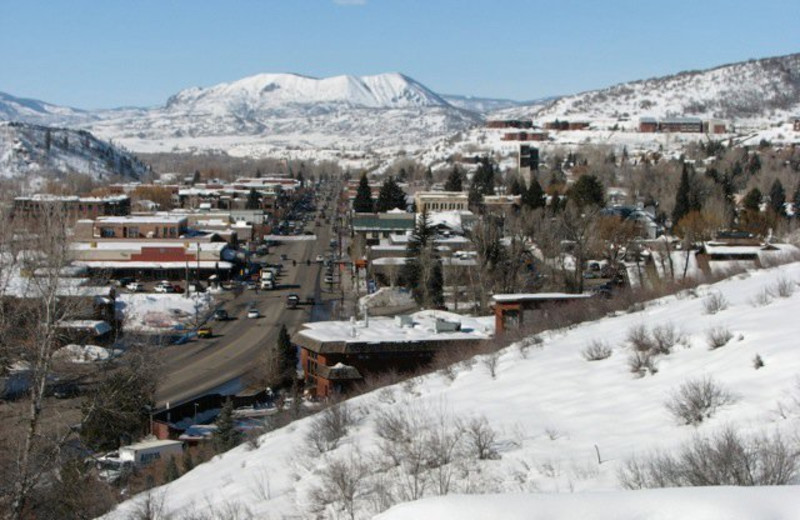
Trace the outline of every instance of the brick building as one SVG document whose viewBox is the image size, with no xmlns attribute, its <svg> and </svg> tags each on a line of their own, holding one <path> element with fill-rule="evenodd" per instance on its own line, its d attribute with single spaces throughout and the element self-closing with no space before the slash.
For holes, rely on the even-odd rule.
<svg viewBox="0 0 800 520">
<path fill-rule="evenodd" d="M 129 215 L 131 211 L 131 201 L 127 195 L 119 195 L 104 197 L 59 196 L 46 194 L 38 194 L 28 197 L 18 197 L 14 199 L 12 218 L 17 219 L 36 218 L 45 212 L 63 211 L 69 220 L 75 220 L 105 216 L 122 216 Z"/>
</svg>

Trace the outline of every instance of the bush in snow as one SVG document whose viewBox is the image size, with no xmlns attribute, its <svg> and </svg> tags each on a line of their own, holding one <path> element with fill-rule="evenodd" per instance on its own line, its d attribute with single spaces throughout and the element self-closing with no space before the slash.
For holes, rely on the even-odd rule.
<svg viewBox="0 0 800 520">
<path fill-rule="evenodd" d="M 667 355 L 671 353 L 673 347 L 681 341 L 681 335 L 673 324 L 668 323 L 666 324 L 657 326 L 653 328 L 652 335 L 651 350 L 653 354 L 658 354 Z"/>
<path fill-rule="evenodd" d="M 335 449 L 338 445 L 340 441 L 347 433 L 349 428 L 356 423 L 355 415 L 346 403 L 340 403 L 327 408 L 318 414 L 311 424 L 311 428 L 306 435 L 306 439 L 320 454 Z"/>
<path fill-rule="evenodd" d="M 648 331 L 646 326 L 642 324 L 630 328 L 627 335 L 627 339 L 632 348 L 636 351 L 641 352 L 648 353 L 654 350 L 654 342 Z"/>
<path fill-rule="evenodd" d="M 793 281 L 785 277 L 780 277 L 776 282 L 774 288 L 774 293 L 783 298 L 787 298 L 793 295 L 795 289 L 795 285 Z"/>
<path fill-rule="evenodd" d="M 677 389 L 665 403 L 667 410 L 682 423 L 688 425 L 697 425 L 712 416 L 718 408 L 735 402 L 734 396 L 709 377 L 688 380 Z"/>
<path fill-rule="evenodd" d="M 764 367 L 764 362 L 760 355 L 758 354 L 757 353 L 753 360 L 753 365 L 756 370 L 760 369 L 760 368 Z"/>
<path fill-rule="evenodd" d="M 612 354 L 612 348 L 604 342 L 600 340 L 593 340 L 582 352 L 582 356 L 588 361 L 597 361 L 609 358 Z"/>
<path fill-rule="evenodd" d="M 648 352 L 634 351 L 629 356 L 627 361 L 631 372 L 638 377 L 644 377 L 648 372 L 652 375 L 656 374 L 658 370 L 652 355 Z"/>
<path fill-rule="evenodd" d="M 471 419 L 466 426 L 466 431 L 468 442 L 472 449 L 474 456 L 479 460 L 487 460 L 500 458 L 496 448 L 496 432 L 491 427 L 485 417 Z"/>
<path fill-rule="evenodd" d="M 773 294 L 768 288 L 764 288 L 751 299 L 751 305 L 755 307 L 765 306 L 770 304 L 773 299 Z"/>
<path fill-rule="evenodd" d="M 704 306 L 706 314 L 712 315 L 728 308 L 728 302 L 722 293 L 718 292 L 712 292 L 705 298 L 704 302 Z"/>
<path fill-rule="evenodd" d="M 690 486 L 755 486 L 792 484 L 800 475 L 800 451 L 776 434 L 772 436 L 743 437 L 729 427 L 707 438 L 698 436 L 682 446 L 675 454 L 657 453 L 642 460 L 630 459 L 621 468 L 618 476 L 622 486 L 628 489 L 656 488 Z"/>
<path fill-rule="evenodd" d="M 706 332 L 708 346 L 712 350 L 725 346 L 733 337 L 733 335 L 730 330 L 724 327 L 714 327 Z"/>
</svg>

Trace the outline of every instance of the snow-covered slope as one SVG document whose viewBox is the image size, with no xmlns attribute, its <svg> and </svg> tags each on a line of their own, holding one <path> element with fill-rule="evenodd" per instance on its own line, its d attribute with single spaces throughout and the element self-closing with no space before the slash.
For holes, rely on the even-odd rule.
<svg viewBox="0 0 800 520">
<path fill-rule="evenodd" d="M 108 179 L 115 176 L 137 179 L 146 173 L 147 167 L 131 154 L 96 138 L 88 131 L 80 131 L 15 122 L 0 122 L 0 178 L 15 179 L 23 179 L 25 184 L 34 187 L 44 179 L 52 179 L 71 173 L 85 174 L 97 180 Z"/>
<path fill-rule="evenodd" d="M 441 97 L 453 106 L 478 113 L 485 114 L 508 108 L 513 108 L 528 104 L 513 100 L 507 99 L 490 98 L 458 95 L 442 95 Z"/>
<path fill-rule="evenodd" d="M 800 373 L 794 318 L 800 311 L 800 262 L 768 270 L 752 271 L 719 283 L 651 302 L 643 310 L 619 314 L 567 330 L 543 335 L 538 342 L 528 339 L 505 348 L 495 360 L 488 356 L 355 398 L 347 405 L 354 419 L 338 445 L 323 453 L 315 451 L 309 437 L 322 429 L 312 416 L 263 436 L 257 449 L 243 445 L 201 466 L 155 492 L 168 512 L 217 511 L 238 507 L 260 518 L 319 518 L 312 510 L 317 499 L 335 495 L 333 479 L 351 476 L 357 518 L 368 518 L 395 504 L 415 498 L 433 496 L 445 485 L 452 494 L 509 493 L 536 495 L 530 497 L 451 499 L 389 513 L 386 518 L 437 518 L 437 503 L 462 509 L 475 505 L 471 518 L 503 517 L 509 510 L 518 519 L 527 506 L 553 513 L 540 518 L 693 519 L 787 519 L 785 507 L 797 508 L 798 490 L 746 489 L 691 490 L 647 492 L 621 491 L 616 471 L 633 455 L 641 456 L 657 449 L 669 451 L 696 435 L 708 435 L 730 425 L 743 434 L 782 432 L 791 435 L 800 425 L 797 378 Z M 695 427 L 679 423 L 663 405 L 686 380 L 709 376 L 735 396 L 735 400 Z M 671 354 L 658 357 L 656 374 L 637 378 L 629 370 L 628 332 L 638 326 L 654 327 L 672 324 L 682 337 Z M 446 449 L 456 424 L 482 420 L 497 433 L 492 445 L 500 457 L 481 460 L 472 452 Z M 383 439 L 392 436 L 389 419 L 412 425 L 409 444 L 381 443 L 377 427 L 383 415 Z M 447 455 L 451 463 L 414 465 L 409 447 L 432 443 L 436 457 Z M 614 351 L 609 358 L 589 363 L 581 353 L 594 340 L 603 340 Z M 727 328 L 733 336 L 728 345 L 710 350 L 707 335 L 713 328 Z M 706 297 L 713 292 L 723 295 L 728 307 L 710 316 L 705 310 Z M 108 515 L 120 519 L 137 507 L 136 499 Z M 730 517 L 732 504 L 746 501 L 753 505 Z M 778 283 L 795 291 L 783 298 L 777 296 Z M 616 516 L 600 516 L 604 499 Z M 344 512 L 326 509 L 321 516 L 331 519 Z M 535 493 L 569 493 L 548 499 Z M 753 368 L 756 354 L 765 366 Z M 390 455 L 402 452 L 399 466 Z M 587 503 L 596 503 L 598 511 L 585 509 Z M 403 511 L 420 511 L 419 515 L 403 516 Z M 781 504 L 793 495 L 791 507 Z"/>
<path fill-rule="evenodd" d="M 586 119 L 590 120 L 623 118 L 685 116 L 742 120 L 768 120 L 779 121 L 800 111 L 800 54 L 740 62 L 705 70 L 683 72 L 668 76 L 624 83 L 607 88 L 563 97 L 540 109 L 510 111 L 519 116 L 532 116 L 539 120 L 564 119 Z"/>
</svg>

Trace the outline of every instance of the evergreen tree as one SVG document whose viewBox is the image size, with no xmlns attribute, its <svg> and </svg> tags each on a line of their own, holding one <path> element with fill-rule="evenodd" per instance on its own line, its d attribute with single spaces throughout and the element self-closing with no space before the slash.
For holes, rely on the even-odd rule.
<svg viewBox="0 0 800 520">
<path fill-rule="evenodd" d="M 255 178 L 261 178 L 262 176 L 263 175 L 261 170 L 259 169 L 257 169 L 255 174 Z"/>
<path fill-rule="evenodd" d="M 166 482 L 171 482 L 178 479 L 180 477 L 180 473 L 174 456 L 171 456 L 169 460 L 166 465 L 164 477 Z"/>
<path fill-rule="evenodd" d="M 523 206 L 533 209 L 544 207 L 546 203 L 545 195 L 543 190 L 537 179 L 533 177 L 529 186 L 522 194 L 522 201 Z"/>
<path fill-rule="evenodd" d="M 775 179 L 770 189 L 769 196 L 769 203 L 770 207 L 775 214 L 781 216 L 785 216 L 785 210 L 784 205 L 786 201 L 786 195 L 784 187 L 779 179 Z"/>
<path fill-rule="evenodd" d="M 444 190 L 450 192 L 461 192 L 463 189 L 463 175 L 457 165 L 454 166 L 447 179 L 444 186 Z"/>
<path fill-rule="evenodd" d="M 297 354 L 296 348 L 292 343 L 286 326 L 282 323 L 278 336 L 276 345 L 277 349 L 278 363 L 278 370 L 284 384 L 290 384 L 296 378 Z"/>
<path fill-rule="evenodd" d="M 406 257 L 406 262 L 403 267 L 401 275 L 405 285 L 411 292 L 418 304 L 428 307 L 438 307 L 443 305 L 443 274 L 441 270 L 441 263 L 435 251 L 434 244 L 435 231 L 431 225 L 428 213 L 425 209 L 419 216 L 415 224 L 415 228 L 408 242 Z"/>
<path fill-rule="evenodd" d="M 760 206 L 762 195 L 758 188 L 754 188 L 749 192 L 747 193 L 742 202 L 744 208 L 748 210 L 757 212 L 760 211 Z"/>
<path fill-rule="evenodd" d="M 251 210 L 259 209 L 261 204 L 261 199 L 259 195 L 254 188 L 251 188 L 248 194 L 247 200 L 246 201 L 245 208 Z"/>
<path fill-rule="evenodd" d="M 295 180 L 299 181 L 300 185 L 301 188 L 305 187 L 305 178 L 303 170 L 302 169 L 298 172 L 297 179 Z"/>
<path fill-rule="evenodd" d="M 514 176 L 511 181 L 509 188 L 509 193 L 513 196 L 522 195 L 523 191 L 524 191 L 523 187 L 523 183 L 521 183 L 519 176 Z"/>
<path fill-rule="evenodd" d="M 430 188 L 433 183 L 433 175 L 431 167 L 428 167 L 425 172 L 424 177 L 424 181 L 426 188 L 427 189 L 431 189 Z"/>
<path fill-rule="evenodd" d="M 199 171 L 200 170 L 195 170 L 192 179 L 192 185 L 194 185 L 200 182 L 201 180 L 201 175 Z"/>
<path fill-rule="evenodd" d="M 48 127 L 45 132 L 45 147 L 46 151 L 50 151 L 52 143 L 52 138 L 51 131 Z"/>
<path fill-rule="evenodd" d="M 595 175 L 582 175 L 568 191 L 567 195 L 569 200 L 572 200 L 580 209 L 591 204 L 602 208 L 605 204 L 605 191 L 603 185 Z"/>
<path fill-rule="evenodd" d="M 676 195 L 675 204 L 672 215 L 672 220 L 673 224 L 677 224 L 683 217 L 691 211 L 691 186 L 689 176 L 688 166 L 684 162 L 679 185 Z"/>
<path fill-rule="evenodd" d="M 400 182 L 407 182 L 408 178 L 408 174 L 405 168 L 401 168 L 397 176 L 397 181 Z"/>
<path fill-rule="evenodd" d="M 235 424 L 233 414 L 233 403 L 229 397 L 225 402 L 221 411 L 215 423 L 217 428 L 213 435 L 212 439 L 214 447 L 217 453 L 223 453 L 235 447 L 238 443 L 239 439 L 239 435 L 235 428 Z"/>
<path fill-rule="evenodd" d="M 374 203 L 370 186 L 365 172 L 360 179 L 355 198 L 353 204 L 353 208 L 356 213 L 369 213 L 374 211 Z"/>
<path fill-rule="evenodd" d="M 385 212 L 397 208 L 405 210 L 406 206 L 406 194 L 391 175 L 384 182 L 381 187 L 375 207 L 377 212 Z"/>
</svg>

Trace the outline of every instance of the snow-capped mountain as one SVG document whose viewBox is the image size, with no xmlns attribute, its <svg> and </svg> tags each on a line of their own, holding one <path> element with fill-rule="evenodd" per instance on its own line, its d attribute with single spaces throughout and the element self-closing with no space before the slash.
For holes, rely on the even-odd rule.
<svg viewBox="0 0 800 520">
<path fill-rule="evenodd" d="M 504 114 L 532 117 L 543 120 L 559 118 L 596 120 L 622 118 L 688 116 L 734 120 L 779 120 L 800 111 L 800 53 L 785 56 L 753 60 L 725 65 L 706 70 L 682 72 L 668 76 L 618 84 L 608 88 L 563 97 L 544 107 L 538 109 L 510 109 Z"/>
<path fill-rule="evenodd" d="M 158 151 L 212 149 L 236 151 L 240 154 L 262 154 L 282 148 L 359 150 L 381 148 L 423 147 L 437 139 L 481 123 L 480 115 L 453 106 L 440 96 L 413 79 L 397 73 L 369 76 L 339 76 L 319 79 L 293 74 L 261 74 L 205 88 L 196 87 L 185 89 L 170 97 L 163 107 L 152 108 L 105 110 L 84 113 L 89 117 L 73 119 L 74 125 L 138 151 Z M 64 121 L 53 106 L 39 111 L 20 110 L 21 103 L 10 104 L 0 98 L 0 117 L 38 123 Z"/>
<path fill-rule="evenodd" d="M 6 93 L 0 92 L 0 121 L 16 121 L 53 126 L 67 126 L 85 123 L 97 118 L 90 112 L 69 107 L 55 105 L 41 101 L 32 99 L 19 98 Z"/>
<path fill-rule="evenodd" d="M 85 174 L 97 180 L 119 177 L 138 179 L 147 172 L 147 167 L 134 156 L 106 142 L 97 139 L 89 132 L 15 122 L 0 122 L 0 178 L 11 179 L 21 179 L 29 187 L 35 186 L 44 179 L 59 178 L 71 173 Z"/>
</svg>

